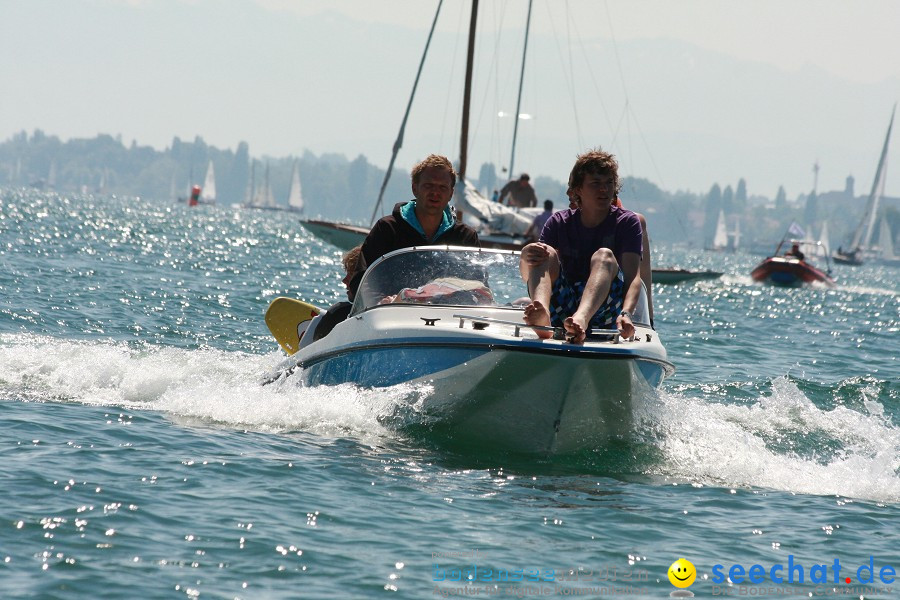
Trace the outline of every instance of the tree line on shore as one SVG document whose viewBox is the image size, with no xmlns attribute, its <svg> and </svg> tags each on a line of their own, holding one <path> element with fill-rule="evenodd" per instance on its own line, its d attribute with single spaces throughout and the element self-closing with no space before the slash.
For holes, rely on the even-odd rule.
<svg viewBox="0 0 900 600">
<path fill-rule="evenodd" d="M 360 155 L 351 160 L 340 154 L 315 155 L 307 149 L 301 156 L 252 158 L 247 142 L 240 142 L 235 150 L 211 147 L 199 136 L 189 143 L 175 136 L 170 146 L 162 151 L 133 142 L 127 147 L 119 137 L 101 134 L 92 139 L 74 139 L 65 141 L 36 129 L 30 136 L 24 130 L 0 144 L 0 185 L 51 188 L 60 193 L 83 193 L 129 195 L 164 202 L 176 202 L 188 195 L 191 184 L 202 185 L 208 162 L 215 164 L 217 204 L 241 204 L 249 200 L 254 185 L 261 185 L 266 172 L 277 203 L 286 203 L 294 162 L 299 164 L 307 217 L 368 224 L 385 172 Z M 864 202 L 834 202 L 823 204 L 813 193 L 790 201 L 781 187 L 773 200 L 763 196 L 748 196 L 746 180 L 740 179 L 734 186 L 713 184 L 707 194 L 663 190 L 645 178 L 624 177 L 620 196 L 625 206 L 647 215 L 653 238 L 665 242 L 686 242 L 699 248 L 710 245 L 720 211 L 725 214 L 731 231 L 739 221 L 743 240 L 765 244 L 780 239 L 791 221 L 811 226 L 838 213 L 842 218 L 831 227 L 835 241 L 856 223 L 854 215 L 861 213 Z M 552 199 L 556 209 L 567 207 L 566 184 L 551 177 L 539 176 L 531 178 L 539 199 Z M 385 194 L 385 209 L 411 197 L 408 171 L 395 168 Z M 505 176 L 498 175 L 493 164 L 483 163 L 472 183 L 489 194 L 506 183 Z"/>
</svg>

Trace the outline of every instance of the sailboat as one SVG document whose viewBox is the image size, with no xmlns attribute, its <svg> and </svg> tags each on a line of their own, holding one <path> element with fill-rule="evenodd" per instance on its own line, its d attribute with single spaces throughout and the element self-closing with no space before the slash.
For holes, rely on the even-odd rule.
<svg viewBox="0 0 900 600">
<path fill-rule="evenodd" d="M 834 262 L 849 265 L 862 265 L 865 257 L 871 250 L 870 246 L 874 231 L 874 226 L 878 212 L 878 207 L 885 189 L 887 155 L 896 106 L 896 103 L 893 109 L 872 187 L 862 218 L 854 232 L 852 240 L 847 250 L 839 247 L 833 255 Z"/>
<path fill-rule="evenodd" d="M 216 188 L 214 167 L 211 159 L 208 164 L 208 165 L 200 197 L 200 202 L 204 204 L 215 204 L 216 200 Z"/>
<path fill-rule="evenodd" d="M 247 208 L 264 209 L 273 210 L 277 209 L 272 191 L 269 182 L 269 167 L 267 163 L 263 183 L 259 188 L 257 188 L 249 203 L 244 206 Z"/>
<path fill-rule="evenodd" d="M 515 209 L 490 200 L 486 193 L 481 193 L 463 177 L 465 171 L 461 168 L 458 192 L 454 194 L 454 205 L 465 214 L 467 222 L 479 230 L 479 239 L 482 247 L 512 250 L 520 250 L 529 241 L 524 235 L 541 208 Z M 314 219 L 302 219 L 301 223 L 312 235 L 343 250 L 348 250 L 362 243 L 372 227 Z M 402 145 L 405 128 L 421 72 L 440 11 L 439 3 L 420 64 L 419 69 L 397 137 L 393 147 L 393 151 L 370 222 L 374 224 L 382 204 L 382 198 L 398 152 Z M 652 269 L 653 282 L 666 284 L 719 277 L 723 273 L 715 271 L 695 271 L 673 267 L 665 267 Z M 528 24 L 526 26 L 526 40 L 519 85 L 521 98 L 522 79 L 524 75 L 524 58 L 527 48 Z M 740 238 L 739 228 L 735 233 L 735 246 Z M 513 154 L 509 163 L 513 165 L 515 146 L 513 142 Z M 530 24 L 531 11 L 529 2 L 528 23 Z"/>
<path fill-rule="evenodd" d="M 731 242 L 730 249 L 732 252 L 737 251 L 740 246 L 741 235 L 740 226 L 740 219 L 736 217 L 734 230 L 730 234 Z"/>
<path fill-rule="evenodd" d="M 718 215 L 716 227 L 713 239 L 711 245 L 707 250 L 718 251 L 724 251 L 728 249 L 728 235 L 724 210 L 720 210 Z"/>
<path fill-rule="evenodd" d="M 831 253 L 830 246 L 830 238 L 828 230 L 828 222 L 824 220 L 819 237 L 819 244 L 815 247 L 817 248 L 816 255 L 817 256 L 826 260 L 826 262 Z"/>
<path fill-rule="evenodd" d="M 295 161 L 293 167 L 292 180 L 288 200 L 288 210 L 302 213 L 304 208 L 299 171 L 299 166 L 297 161 Z"/>
<path fill-rule="evenodd" d="M 880 222 L 879 239 L 880 254 L 879 259 L 879 263 L 900 268 L 900 256 L 895 255 L 893 240 L 893 233 L 887 220 L 886 216 L 883 215 Z"/>
<path fill-rule="evenodd" d="M 465 154 L 460 158 L 458 188 L 454 194 L 454 205 L 466 215 L 467 221 L 479 231 L 479 239 L 482 247 L 513 250 L 520 250 L 528 241 L 524 236 L 534 218 L 542 209 L 514 209 L 489 200 L 465 179 Z M 396 157 L 402 145 L 405 128 L 421 73 L 441 8 L 439 3 L 420 63 L 418 72 L 393 150 L 391 158 L 368 227 L 310 219 L 300 221 L 304 227 L 314 235 L 346 251 L 363 242 L 382 207 L 382 200 Z M 530 2 L 526 28 L 526 52 L 531 13 Z M 463 124 L 462 134 L 464 138 L 468 135 L 468 122 Z M 520 99 L 522 81 L 524 74 L 524 67 L 520 76 Z M 471 88 L 471 73 L 465 84 Z M 474 29 L 473 22 L 470 26 L 470 37 Z M 467 58 L 470 63 L 473 59 L 471 52 Z M 468 43 L 474 48 L 474 37 Z M 472 19 L 477 11 L 476 0 Z"/>
</svg>

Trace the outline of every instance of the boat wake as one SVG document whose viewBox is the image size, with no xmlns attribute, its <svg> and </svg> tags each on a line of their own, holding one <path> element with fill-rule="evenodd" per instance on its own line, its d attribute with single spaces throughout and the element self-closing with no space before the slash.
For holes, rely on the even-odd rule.
<svg viewBox="0 0 900 600">
<path fill-rule="evenodd" d="M 739 383 L 659 391 L 655 400 L 640 410 L 635 440 L 616 442 L 572 459 L 531 460 L 528 468 L 577 469 L 621 475 L 643 474 L 696 485 L 757 488 L 889 502 L 900 502 L 900 430 L 882 403 L 890 394 L 879 380 L 846 381 L 819 394 L 801 389 L 813 385 L 781 376 L 753 399 Z M 400 385 L 374 390 L 348 385 L 304 387 L 295 376 L 264 386 L 259 382 L 284 359 L 280 352 L 259 355 L 210 349 L 186 349 L 153 346 L 137 347 L 121 342 L 74 341 L 19 334 L 0 335 L 0 401 L 67 402 L 160 412 L 179 425 L 207 424 L 243 430 L 278 433 L 304 432 L 329 438 L 350 437 L 370 446 L 412 437 L 428 446 L 444 447 L 439 423 L 432 423 L 419 408 L 432 390 L 429 385 Z M 830 397 L 827 402 L 811 400 L 809 395 Z"/>
<path fill-rule="evenodd" d="M 1 335 L 0 340 L 0 400 L 48 402 L 71 402 L 133 410 L 158 411 L 178 423 L 204 423 L 272 433 L 305 432 L 328 437 L 352 437 L 371 445 L 394 435 L 391 425 L 402 407 L 414 406 L 427 386 L 396 386 L 382 390 L 361 389 L 351 385 L 303 387 L 297 377 L 289 377 L 265 386 L 260 383 L 284 358 L 281 352 L 259 355 L 210 349 L 186 349 L 153 346 L 139 347 L 120 342 L 74 341 L 27 335 Z"/>
<path fill-rule="evenodd" d="M 839 388 L 851 388 L 859 396 L 828 402 L 834 405 L 823 407 L 814 403 L 793 379 L 783 376 L 772 381 L 770 393 L 738 404 L 708 400 L 710 394 L 732 396 L 727 390 L 704 387 L 702 399 L 684 392 L 664 393 L 656 441 L 664 457 L 655 473 L 701 485 L 762 488 L 816 495 L 834 495 L 887 502 L 900 502 L 900 431 L 879 401 L 878 382 L 845 382 Z"/>
</svg>

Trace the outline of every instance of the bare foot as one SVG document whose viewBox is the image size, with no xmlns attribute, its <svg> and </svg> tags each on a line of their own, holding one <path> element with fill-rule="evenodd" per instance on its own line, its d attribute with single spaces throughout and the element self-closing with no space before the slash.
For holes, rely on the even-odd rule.
<svg viewBox="0 0 900 600">
<path fill-rule="evenodd" d="M 549 312 L 540 301 L 534 300 L 525 307 L 523 320 L 527 325 L 534 326 L 545 326 L 549 327 L 551 325 Z M 546 339 L 551 338 L 554 332 L 543 330 L 534 330 L 539 338 Z"/>
<path fill-rule="evenodd" d="M 587 323 L 577 319 L 573 316 L 568 318 L 564 322 L 564 327 L 567 333 L 567 339 L 570 343 L 577 344 L 583 344 L 586 338 L 587 328 Z"/>
</svg>

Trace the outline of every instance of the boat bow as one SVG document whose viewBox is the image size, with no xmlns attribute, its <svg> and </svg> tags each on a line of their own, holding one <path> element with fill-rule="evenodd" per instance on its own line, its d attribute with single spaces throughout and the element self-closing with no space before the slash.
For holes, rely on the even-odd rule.
<svg viewBox="0 0 900 600">
<path fill-rule="evenodd" d="M 281 368 L 296 373 L 306 385 L 333 385 L 347 383 L 376 388 L 402 384 L 420 386 L 425 392 L 418 409 L 424 419 L 446 429 L 456 441 L 531 453 L 566 453 L 591 448 L 615 438 L 627 437 L 634 429 L 635 415 L 673 369 L 657 333 L 649 327 L 645 309 L 635 311 L 636 336 L 624 341 L 614 331 L 600 330 L 580 346 L 561 339 L 543 339 L 521 321 L 524 286 L 518 273 L 518 252 L 427 247 L 399 250 L 376 261 L 365 274 L 350 317 L 323 338 L 298 351 Z"/>
</svg>

